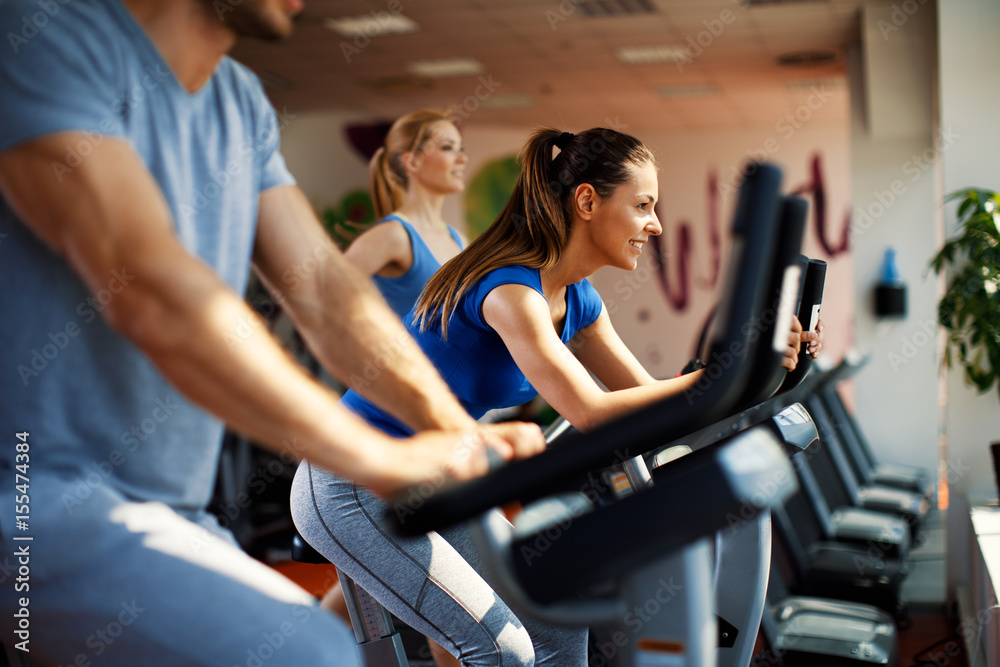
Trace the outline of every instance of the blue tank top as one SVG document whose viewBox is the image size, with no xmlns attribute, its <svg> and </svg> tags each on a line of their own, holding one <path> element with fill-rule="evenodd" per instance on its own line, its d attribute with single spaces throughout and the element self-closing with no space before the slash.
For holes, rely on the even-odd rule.
<svg viewBox="0 0 1000 667">
<path fill-rule="evenodd" d="M 447 341 L 442 338 L 439 323 L 435 323 L 422 332 L 414 323 L 412 310 L 404 319 L 404 323 L 470 415 L 476 420 L 491 409 L 517 406 L 529 401 L 538 394 L 513 360 L 502 339 L 484 320 L 481 311 L 482 302 L 490 291 L 503 284 L 520 284 L 528 286 L 543 295 L 539 270 L 518 266 L 510 266 L 495 270 L 483 277 L 463 296 L 449 322 Z M 566 294 L 566 316 L 560 339 L 566 344 L 581 330 L 593 323 L 601 313 L 603 304 L 597 292 L 586 279 L 568 286 Z M 341 403 L 367 420 L 370 424 L 391 435 L 404 436 L 412 434 L 412 430 L 351 389 L 341 398 Z"/>
<path fill-rule="evenodd" d="M 372 280 L 390 306 L 401 319 L 405 317 L 417 300 L 427 281 L 442 266 L 415 228 L 407 221 L 398 215 L 390 214 L 382 219 L 379 224 L 389 221 L 398 221 L 408 234 L 413 255 L 413 261 L 409 270 L 401 276 L 389 278 L 376 275 L 372 276 Z M 461 238 L 455 229 L 448 225 L 449 234 L 461 250 L 463 244 Z"/>
</svg>

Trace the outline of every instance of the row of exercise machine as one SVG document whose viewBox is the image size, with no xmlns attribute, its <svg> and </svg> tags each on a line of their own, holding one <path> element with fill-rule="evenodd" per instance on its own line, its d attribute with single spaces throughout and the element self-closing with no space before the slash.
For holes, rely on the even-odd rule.
<svg viewBox="0 0 1000 667">
<path fill-rule="evenodd" d="M 560 419 L 547 430 L 548 448 L 539 456 L 503 465 L 480 479 L 442 489 L 430 497 L 403 493 L 390 517 L 400 535 L 416 535 L 468 521 L 499 595 L 514 609 L 553 623 L 591 628 L 591 666 L 745 667 L 753 662 L 771 665 L 895 665 L 899 661 L 895 622 L 906 610 L 899 591 L 911 548 L 921 537 L 933 490 L 931 476 L 921 469 L 879 464 L 841 398 L 837 385 L 860 368 L 860 361 L 849 357 L 833 368 L 821 368 L 802 350 L 796 371 L 788 374 L 781 365 L 784 338 L 796 311 L 806 326 L 818 313 L 826 264 L 800 255 L 807 213 L 806 200 L 781 194 L 782 171 L 772 164 L 748 167 L 732 223 L 732 256 L 701 379 L 693 389 L 581 435 Z M 341 577 L 360 652 L 367 665 L 392 667 L 410 665 L 394 619 L 363 590 Z M 292 557 L 307 562 L 326 562 L 297 536 Z M 498 508 L 516 501 L 524 508 L 512 525 Z M 608 483 L 614 474 L 625 475 L 628 485 Z"/>
</svg>

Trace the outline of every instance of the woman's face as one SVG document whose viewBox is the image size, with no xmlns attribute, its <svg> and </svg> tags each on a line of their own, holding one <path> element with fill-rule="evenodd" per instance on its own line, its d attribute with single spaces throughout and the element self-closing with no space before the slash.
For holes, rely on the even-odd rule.
<svg viewBox="0 0 1000 667">
<path fill-rule="evenodd" d="M 409 177 L 411 184 L 415 183 L 437 194 L 451 194 L 464 190 L 464 172 L 467 161 L 464 151 L 461 135 L 455 125 L 448 121 L 441 120 L 433 122 L 428 130 L 428 137 L 420 148 L 410 155 L 409 166 Z"/>
<path fill-rule="evenodd" d="M 597 198 L 589 226 L 591 237 L 605 264 L 628 270 L 635 270 L 648 238 L 661 234 L 662 228 L 654 210 L 658 192 L 658 182 L 656 169 L 650 161 L 639 165 L 630 165 L 631 178 L 617 187 L 608 198 Z"/>
</svg>

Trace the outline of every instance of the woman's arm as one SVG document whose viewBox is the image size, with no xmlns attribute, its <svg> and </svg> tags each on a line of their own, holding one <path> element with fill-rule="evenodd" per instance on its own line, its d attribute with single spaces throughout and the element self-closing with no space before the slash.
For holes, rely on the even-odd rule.
<svg viewBox="0 0 1000 667">
<path fill-rule="evenodd" d="M 402 225 L 397 222 L 388 221 L 371 227 L 354 240 L 344 253 L 347 259 L 366 276 L 380 275 L 384 277 L 397 277 L 407 273 L 413 261 L 413 253 L 408 233 Z"/>
<path fill-rule="evenodd" d="M 646 370 L 623 342 L 614 328 L 606 310 L 602 308 L 600 315 L 591 325 L 578 332 L 569 344 L 569 348 L 586 368 L 609 390 L 614 391 L 658 382 Z"/>
<path fill-rule="evenodd" d="M 594 324 L 578 334 L 588 367 L 583 364 L 560 339 L 553 326 L 547 302 L 540 294 L 525 285 L 507 284 L 493 289 L 483 301 L 482 310 L 485 321 L 499 334 L 517 365 L 545 400 L 579 430 L 584 431 L 689 388 L 702 376 L 700 372 L 657 382 L 649 377 L 620 340 L 603 313 Z M 600 380 L 616 390 L 605 392 L 599 387 L 588 372 L 589 363 Z"/>
</svg>

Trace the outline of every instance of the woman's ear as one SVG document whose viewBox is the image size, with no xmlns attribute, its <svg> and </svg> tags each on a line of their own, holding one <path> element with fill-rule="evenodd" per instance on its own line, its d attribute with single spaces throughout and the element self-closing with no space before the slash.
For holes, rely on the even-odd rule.
<svg viewBox="0 0 1000 667">
<path fill-rule="evenodd" d="M 409 175 L 416 171 L 419 167 L 420 161 L 419 152 L 407 151 L 400 154 L 400 161 L 403 171 L 408 175 Z"/>
<path fill-rule="evenodd" d="M 598 203 L 598 196 L 593 186 L 587 183 L 584 183 L 577 186 L 574 196 L 574 206 L 576 214 L 580 217 L 588 220 L 592 217 L 594 209 Z"/>
</svg>

